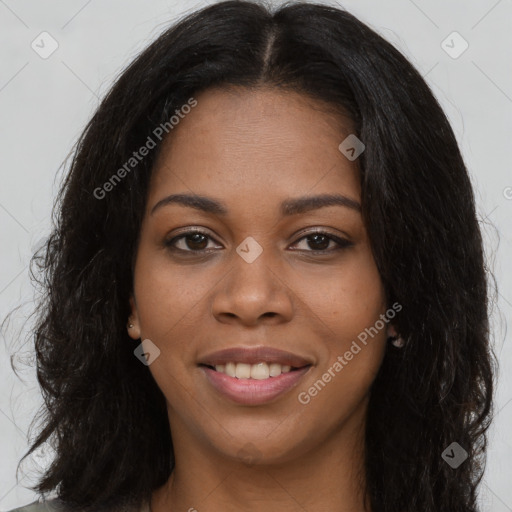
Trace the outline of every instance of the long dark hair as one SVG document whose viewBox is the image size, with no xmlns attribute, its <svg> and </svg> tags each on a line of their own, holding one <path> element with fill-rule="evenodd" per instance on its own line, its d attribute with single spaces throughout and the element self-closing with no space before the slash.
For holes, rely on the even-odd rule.
<svg viewBox="0 0 512 512">
<path fill-rule="evenodd" d="M 53 462 L 33 490 L 42 495 L 55 490 L 62 501 L 85 510 L 133 506 L 148 502 L 152 492 L 166 482 L 175 464 L 165 399 L 149 372 L 133 354 L 134 346 L 126 331 L 132 280 L 132 267 L 151 171 L 161 143 L 154 130 L 168 122 L 171 116 L 199 92 L 213 86 L 278 87 L 296 91 L 327 104 L 349 116 L 366 148 L 360 158 L 363 216 L 389 303 L 397 302 L 403 307 L 395 322 L 407 346 L 388 350 L 371 390 L 366 429 L 366 488 L 373 512 L 468 512 L 476 510 L 476 491 L 484 469 L 486 433 L 491 418 L 494 360 L 489 341 L 488 280 L 472 188 L 456 139 L 444 113 L 420 74 L 394 47 L 352 15 L 335 7 L 305 3 L 287 4 L 275 10 L 247 1 L 226 1 L 192 13 L 167 30 L 131 63 L 107 94 L 78 141 L 69 170 L 55 203 L 54 229 L 43 247 L 32 256 L 32 275 L 43 288 L 34 331 L 38 378 L 44 398 L 42 429 L 22 460 L 47 441 L 56 451 Z M 467 454 L 467 459 L 454 470 L 441 455 L 455 441 Z M 157 147 L 127 171 L 126 163 L 150 136 Z"/>
</svg>

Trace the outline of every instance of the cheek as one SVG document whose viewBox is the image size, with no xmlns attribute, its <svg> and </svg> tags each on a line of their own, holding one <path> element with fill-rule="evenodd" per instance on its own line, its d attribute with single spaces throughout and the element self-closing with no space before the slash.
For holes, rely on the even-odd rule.
<svg viewBox="0 0 512 512">
<path fill-rule="evenodd" d="M 327 326 L 330 336 L 322 337 L 323 345 L 319 352 L 321 360 L 312 377 L 306 385 L 297 390 L 297 400 L 303 406 L 304 422 L 310 426 L 321 418 L 324 423 L 321 432 L 336 428 L 356 411 L 360 410 L 361 405 L 368 393 L 382 363 L 386 347 L 386 323 L 381 320 L 381 315 L 386 313 L 384 297 L 380 279 L 371 279 L 369 274 L 346 280 L 345 286 L 332 288 L 331 292 L 320 295 L 322 302 L 322 326 Z"/>
<path fill-rule="evenodd" d="M 174 332 L 197 321 L 197 316 L 200 312 L 202 301 L 207 300 L 208 294 L 216 280 L 210 279 L 211 273 L 194 269 L 193 265 L 180 267 L 170 264 L 165 255 L 142 249 L 139 253 L 135 270 L 135 291 L 140 324 L 143 335 L 163 340 L 172 336 Z"/>
<path fill-rule="evenodd" d="M 326 338 L 331 340 L 331 349 L 334 345 L 340 350 L 358 336 L 366 328 L 373 325 L 381 314 L 385 313 L 385 294 L 381 279 L 372 256 L 367 248 L 363 248 L 359 251 L 351 255 L 341 265 L 328 269 L 322 269 L 308 273 L 303 273 L 290 280 L 312 314 L 311 318 L 316 323 L 318 328 L 323 329 Z"/>
<path fill-rule="evenodd" d="M 316 370 L 315 387 L 299 390 L 305 392 L 317 406 L 332 406 L 334 402 L 344 410 L 350 410 L 365 396 L 380 367 L 386 347 L 387 335 L 386 331 L 387 323 L 383 321 L 381 315 L 386 313 L 385 293 L 377 268 L 369 251 L 364 251 L 331 273 L 328 279 L 319 280 L 318 274 L 315 279 L 302 281 L 305 286 L 302 293 L 306 293 L 306 289 L 310 290 L 307 303 L 314 314 L 310 316 L 315 324 L 315 329 L 322 339 L 322 346 L 319 350 L 321 362 Z"/>
</svg>

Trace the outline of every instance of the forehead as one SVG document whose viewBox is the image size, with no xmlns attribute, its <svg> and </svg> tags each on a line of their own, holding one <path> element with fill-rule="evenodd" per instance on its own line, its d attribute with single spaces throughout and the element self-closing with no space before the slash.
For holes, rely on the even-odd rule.
<svg viewBox="0 0 512 512">
<path fill-rule="evenodd" d="M 233 88 L 227 89 L 216 88 L 207 90 L 196 96 L 197 104 L 189 113 L 183 116 L 164 141 L 160 155 L 155 165 L 150 186 L 150 202 L 167 193 L 178 191 L 201 194 L 208 193 L 219 197 L 234 194 L 246 197 L 264 196 L 266 200 L 274 196 L 340 191 L 356 199 L 360 196 L 358 163 L 349 161 L 338 149 L 339 144 L 352 132 L 351 120 L 338 114 L 328 105 L 294 92 L 268 88 L 260 89 Z"/>
</svg>

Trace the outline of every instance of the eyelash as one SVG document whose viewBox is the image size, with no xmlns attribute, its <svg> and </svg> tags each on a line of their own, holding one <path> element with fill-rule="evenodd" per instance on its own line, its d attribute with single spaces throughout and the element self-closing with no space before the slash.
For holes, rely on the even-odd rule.
<svg viewBox="0 0 512 512">
<path fill-rule="evenodd" d="M 353 246 L 353 243 L 345 239 L 336 236 L 321 230 L 309 232 L 297 240 L 293 245 L 294 245 L 307 238 L 316 235 L 321 235 L 327 237 L 329 241 L 333 241 L 338 244 L 338 248 L 327 250 L 307 250 L 304 252 L 320 255 L 324 255 L 340 251 L 349 247 Z M 196 250 L 186 250 L 177 248 L 174 244 L 179 240 L 183 239 L 191 235 L 198 234 L 202 235 L 211 240 L 215 240 L 205 232 L 199 229 L 193 229 L 165 241 L 164 244 L 168 249 L 183 253 L 198 254 L 206 254 L 213 251 L 208 249 Z"/>
</svg>

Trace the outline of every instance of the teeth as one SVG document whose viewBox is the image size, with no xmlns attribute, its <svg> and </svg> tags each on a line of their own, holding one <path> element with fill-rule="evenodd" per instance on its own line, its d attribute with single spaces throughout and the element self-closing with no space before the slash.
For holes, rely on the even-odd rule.
<svg viewBox="0 0 512 512">
<path fill-rule="evenodd" d="M 241 379 L 250 379 L 263 380 L 272 377 L 277 377 L 283 373 L 287 373 L 291 371 L 291 366 L 287 365 L 282 365 L 278 363 L 272 363 L 268 364 L 265 362 L 261 362 L 253 365 L 252 364 L 230 362 L 224 365 L 216 365 L 215 368 L 216 372 L 224 373 L 231 377 L 235 377 Z"/>
<path fill-rule="evenodd" d="M 278 376 L 281 374 L 282 370 L 282 368 L 280 364 L 275 363 L 271 363 L 269 367 L 269 375 L 272 377 Z"/>
<path fill-rule="evenodd" d="M 250 373 L 250 377 L 253 379 L 261 380 L 269 378 L 270 374 L 269 367 L 267 363 L 262 362 L 254 365 L 251 365 Z"/>
<path fill-rule="evenodd" d="M 242 379 L 246 379 L 250 378 L 251 374 L 251 365 L 243 363 L 237 363 L 236 366 L 236 370 L 235 374 L 236 378 Z"/>
<path fill-rule="evenodd" d="M 224 373 L 231 377 L 236 377 L 236 364 L 234 363 L 228 363 L 225 365 L 225 369 Z M 216 365 L 216 369 L 217 371 L 221 371 L 223 370 L 217 370 L 218 367 L 219 368 L 222 366 L 217 367 Z"/>
</svg>

